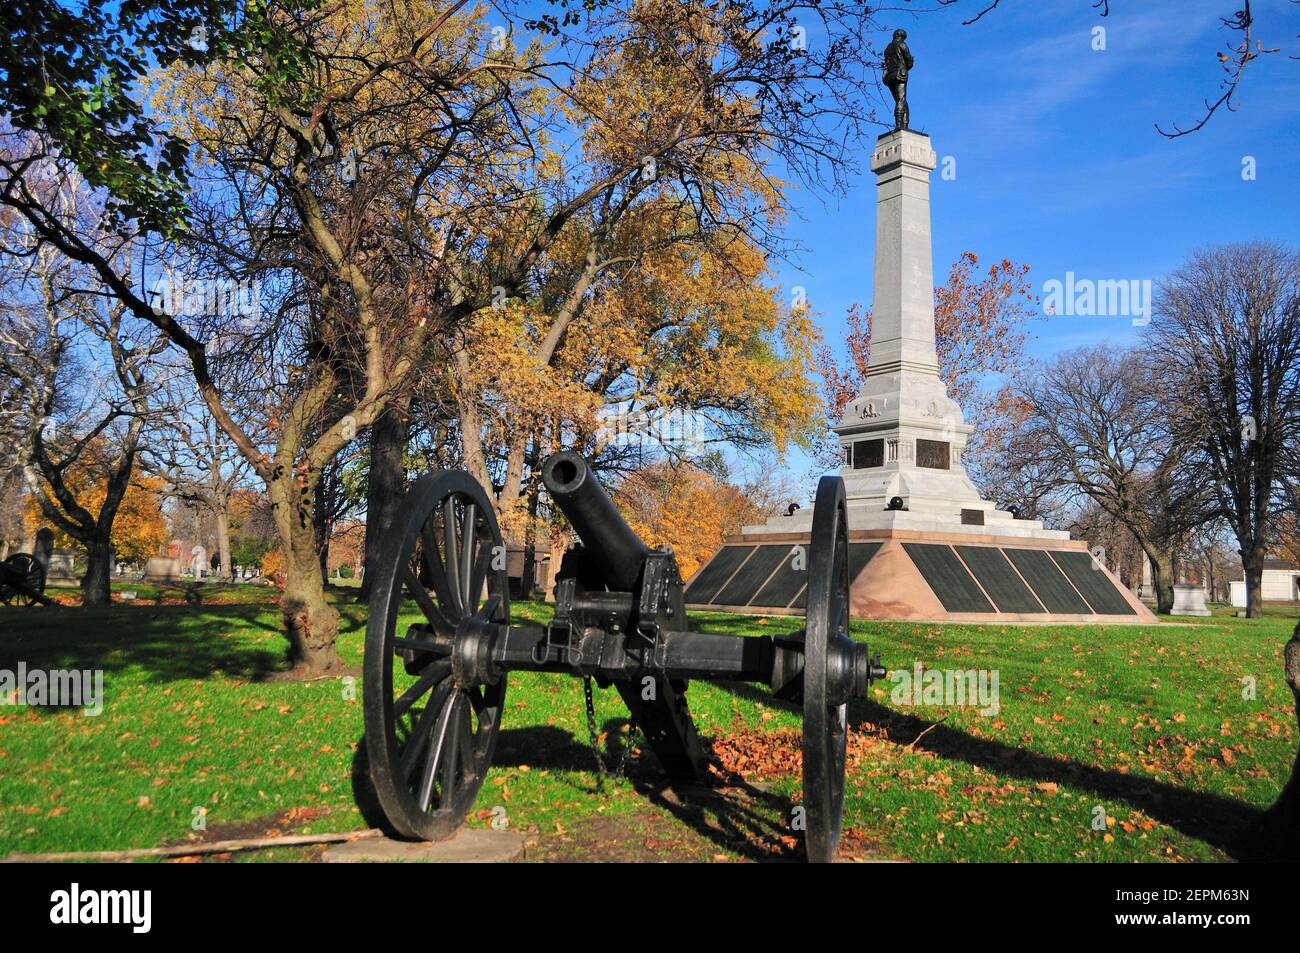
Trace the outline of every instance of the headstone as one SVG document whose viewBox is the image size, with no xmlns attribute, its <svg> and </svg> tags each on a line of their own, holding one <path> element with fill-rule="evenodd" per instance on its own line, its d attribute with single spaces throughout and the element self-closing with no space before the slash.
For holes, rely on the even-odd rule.
<svg viewBox="0 0 1300 953">
<path fill-rule="evenodd" d="M 47 567 L 47 581 L 54 582 L 75 582 L 77 578 L 75 567 L 75 553 L 67 549 L 57 549 L 52 551 L 48 557 Z"/>
<path fill-rule="evenodd" d="M 1170 611 L 1171 615 L 1186 616 L 1208 616 L 1212 614 L 1206 604 L 1206 591 L 1204 587 L 1199 585 L 1175 584 L 1173 588 L 1173 605 Z"/>
<path fill-rule="evenodd" d="M 50 567 L 51 557 L 53 553 L 53 531 L 47 527 L 43 527 L 36 532 L 32 554 L 34 559 L 45 569 L 48 578 Z"/>
<path fill-rule="evenodd" d="M 181 568 L 179 559 L 172 557 L 153 557 L 146 561 L 144 573 L 144 580 L 152 582 L 170 582 L 178 580 L 181 575 Z"/>
</svg>

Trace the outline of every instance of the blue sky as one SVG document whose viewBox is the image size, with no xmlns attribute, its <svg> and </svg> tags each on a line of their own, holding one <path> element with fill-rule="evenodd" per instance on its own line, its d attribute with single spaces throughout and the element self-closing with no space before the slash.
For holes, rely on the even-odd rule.
<svg viewBox="0 0 1300 953">
<path fill-rule="evenodd" d="M 880 16 L 887 28 L 906 28 L 916 64 L 909 87 L 912 127 L 930 135 L 937 154 L 956 158 L 956 179 L 931 178 L 935 281 L 941 283 L 957 254 L 971 249 L 985 262 L 1004 257 L 1030 265 L 1034 289 L 1069 272 L 1092 279 L 1158 279 L 1201 245 L 1257 238 L 1300 244 L 1300 64 L 1286 57 L 1299 53 L 1300 9 L 1285 0 L 1256 0 L 1254 13 L 1265 44 L 1285 49 L 1255 61 L 1239 94 L 1239 112 L 1220 111 L 1201 132 L 1170 142 L 1153 126 L 1198 120 L 1203 98 L 1217 99 L 1221 71 L 1215 57 L 1231 35 L 1217 21 L 1240 5 L 1232 0 L 1111 0 L 1111 15 L 1101 18 L 1088 0 L 1008 0 L 971 27 L 960 22 L 986 5 L 976 0 L 937 12 L 913 13 L 923 5 L 904 2 Z M 875 184 L 863 154 L 860 171 L 843 197 L 793 192 L 789 235 L 806 249 L 791 263 L 776 268 L 782 286 L 804 285 L 829 342 L 838 347 L 848 306 L 871 301 Z M 1140 333 L 1127 317 L 1057 317 L 1035 323 L 1030 352 L 1037 357 L 1099 341 L 1130 342 Z M 1091 49 L 1094 26 L 1106 27 L 1106 50 Z M 1242 180 L 1242 157 L 1254 156 L 1257 179 Z M 795 472 L 806 472 L 807 463 L 797 455 L 787 462 Z M 879 115 L 892 116 L 892 102 L 884 91 Z"/>
</svg>

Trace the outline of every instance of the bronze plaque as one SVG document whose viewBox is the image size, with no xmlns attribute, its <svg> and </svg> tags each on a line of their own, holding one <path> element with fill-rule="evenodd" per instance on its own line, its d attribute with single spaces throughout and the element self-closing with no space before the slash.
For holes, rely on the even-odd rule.
<svg viewBox="0 0 1300 953">
<path fill-rule="evenodd" d="M 916 442 L 916 463 L 918 467 L 946 470 L 950 468 L 950 444 L 945 441 L 938 441 L 918 438 Z"/>
<path fill-rule="evenodd" d="M 871 468 L 883 466 L 884 460 L 884 439 L 873 439 L 854 442 L 853 448 L 853 469 Z"/>
<path fill-rule="evenodd" d="M 964 525 L 973 525 L 980 526 L 985 525 L 985 514 L 983 510 L 962 508 L 961 513 L 961 523 Z"/>
</svg>

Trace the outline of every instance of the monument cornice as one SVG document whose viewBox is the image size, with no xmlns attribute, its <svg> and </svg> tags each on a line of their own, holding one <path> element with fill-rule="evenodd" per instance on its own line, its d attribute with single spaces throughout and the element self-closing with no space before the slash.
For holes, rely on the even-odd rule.
<svg viewBox="0 0 1300 953">
<path fill-rule="evenodd" d="M 928 173 L 937 167 L 937 155 L 931 146 L 929 137 L 909 130 L 898 130 L 880 138 L 871 158 L 871 169 L 878 175 L 892 171 L 903 166 L 911 166 Z"/>
</svg>

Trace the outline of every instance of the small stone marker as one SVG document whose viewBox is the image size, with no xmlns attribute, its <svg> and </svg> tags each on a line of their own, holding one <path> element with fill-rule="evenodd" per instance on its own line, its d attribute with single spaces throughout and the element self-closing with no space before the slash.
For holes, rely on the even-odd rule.
<svg viewBox="0 0 1300 953">
<path fill-rule="evenodd" d="M 389 838 L 369 838 L 343 843 L 329 848 L 321 855 L 325 863 L 399 862 L 414 863 L 504 863 L 514 861 L 522 857 L 524 850 L 524 835 L 516 832 L 460 827 L 452 837 L 438 842 L 405 841 Z"/>
</svg>

